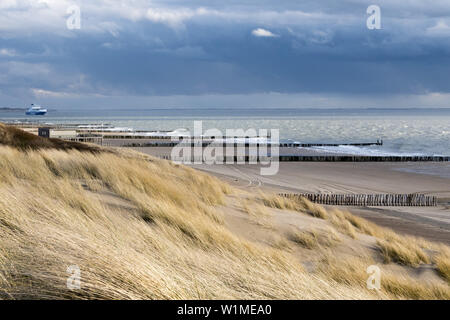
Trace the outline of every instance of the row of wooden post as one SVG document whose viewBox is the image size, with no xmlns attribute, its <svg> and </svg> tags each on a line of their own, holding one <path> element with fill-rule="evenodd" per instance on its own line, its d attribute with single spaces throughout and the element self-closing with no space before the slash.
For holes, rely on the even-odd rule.
<svg viewBox="0 0 450 320">
<path fill-rule="evenodd" d="M 245 162 L 255 161 L 257 162 L 271 160 L 271 161 L 288 162 L 446 162 L 450 161 L 450 156 L 356 156 L 352 155 L 346 156 L 301 156 L 295 155 L 291 156 L 287 155 L 281 155 L 277 157 L 271 157 L 270 155 L 262 157 L 256 156 L 249 156 L 247 155 L 242 157 L 242 161 Z M 160 156 L 164 159 L 170 160 L 170 156 Z"/>
<path fill-rule="evenodd" d="M 306 198 L 312 202 L 320 204 L 333 205 L 364 206 L 437 206 L 437 200 L 435 196 L 427 196 L 423 194 L 319 194 L 309 193 L 307 194 L 282 194 L 282 196 L 296 199 L 301 198 Z"/>
</svg>

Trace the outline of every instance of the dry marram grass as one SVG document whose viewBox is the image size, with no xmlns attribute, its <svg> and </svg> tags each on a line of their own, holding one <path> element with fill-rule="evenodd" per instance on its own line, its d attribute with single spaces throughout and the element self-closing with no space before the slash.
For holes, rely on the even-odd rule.
<svg viewBox="0 0 450 320">
<path fill-rule="evenodd" d="M 436 256 L 435 260 L 437 269 L 440 274 L 446 281 L 450 283 L 450 251 L 447 247 L 443 247 L 441 252 Z"/>
<path fill-rule="evenodd" d="M 307 249 L 314 249 L 320 247 L 332 247 L 339 243 L 341 239 L 336 232 L 331 227 L 326 230 L 314 230 L 316 229 L 308 230 L 293 230 L 288 234 L 288 238 L 292 241 Z"/>
<path fill-rule="evenodd" d="M 270 247 L 241 239 L 228 228 L 218 207 L 225 206 L 229 194 L 241 192 L 215 178 L 195 170 L 130 152 L 82 152 L 75 150 L 23 150 L 0 146 L 0 298 L 11 299 L 29 298 L 50 299 L 54 298 L 107 299 L 233 299 L 354 299 L 415 297 L 420 298 L 448 298 L 448 287 L 442 285 L 428 286 L 415 282 L 392 279 L 385 284 L 386 292 L 376 293 L 366 290 L 363 279 L 364 268 L 361 261 L 353 265 L 355 272 L 345 273 L 348 267 L 328 259 L 321 264 L 328 271 L 312 274 L 304 270 L 299 259 L 291 253 L 292 242 L 277 236 Z M 358 233 L 370 234 L 380 240 L 401 245 L 402 250 L 386 249 L 386 257 L 405 264 L 427 263 L 427 256 L 422 256 L 420 251 L 426 247 L 436 249 L 436 266 L 443 277 L 448 277 L 448 252 L 422 241 L 413 242 L 344 212 L 328 210 L 306 201 L 301 202 L 260 193 L 254 200 L 243 201 L 238 205 L 255 219 L 265 216 L 268 208 L 296 211 L 330 222 L 330 231 L 310 230 L 311 241 L 304 241 L 306 233 L 291 239 L 321 253 L 341 240 L 338 232 L 356 239 Z M 66 288 L 67 266 L 78 265 L 82 271 L 81 290 L 71 291 Z M 413 251 L 416 255 L 413 259 L 402 251 Z M 380 241 L 380 248 L 387 247 Z"/>
<path fill-rule="evenodd" d="M 164 161 L 118 156 L 111 153 L 94 154 L 69 151 L 44 150 L 23 152 L 9 147 L 0 147 L 0 295 L 4 298 L 41 298 L 156 299 L 229 298 L 371 298 L 372 294 L 363 289 L 357 290 L 333 281 L 325 281 L 305 272 L 298 261 L 283 250 L 259 246 L 238 238 L 225 227 L 215 207 L 221 205 L 230 188 L 216 179 L 188 168 L 176 166 Z M 67 266 L 78 265 L 82 271 L 81 290 L 72 292 L 66 288 Z M 101 198 L 108 195 L 117 200 L 116 206 L 104 202 Z"/>
</svg>

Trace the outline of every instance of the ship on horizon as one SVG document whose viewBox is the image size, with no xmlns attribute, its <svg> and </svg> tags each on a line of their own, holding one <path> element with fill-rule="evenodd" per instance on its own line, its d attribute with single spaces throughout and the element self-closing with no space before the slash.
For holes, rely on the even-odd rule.
<svg viewBox="0 0 450 320">
<path fill-rule="evenodd" d="M 33 104 L 31 104 L 30 108 L 26 110 L 26 115 L 45 115 L 47 113 L 47 109 L 41 107 L 41 106 Z"/>
</svg>

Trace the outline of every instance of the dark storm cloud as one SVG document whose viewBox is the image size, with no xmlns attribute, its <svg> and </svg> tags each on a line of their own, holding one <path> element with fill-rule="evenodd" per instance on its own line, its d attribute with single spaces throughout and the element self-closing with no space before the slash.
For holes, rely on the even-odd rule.
<svg viewBox="0 0 450 320">
<path fill-rule="evenodd" d="M 433 1 L 424 6 L 424 1 L 377 1 L 382 9 L 382 30 L 370 30 L 366 28 L 366 7 L 375 1 L 235 1 L 178 1 L 118 1 L 114 5 L 106 1 L 49 1 L 45 2 L 5 0 L 0 9 L 0 91 L 3 95 L 18 92 L 38 92 L 57 95 L 167 95 L 246 94 L 266 92 L 290 93 L 391 94 L 425 94 L 433 92 L 450 93 L 450 83 L 447 79 L 450 71 L 450 3 L 446 1 Z M 82 30 L 69 30 L 65 29 L 66 7 L 77 2 L 82 10 Z"/>
</svg>

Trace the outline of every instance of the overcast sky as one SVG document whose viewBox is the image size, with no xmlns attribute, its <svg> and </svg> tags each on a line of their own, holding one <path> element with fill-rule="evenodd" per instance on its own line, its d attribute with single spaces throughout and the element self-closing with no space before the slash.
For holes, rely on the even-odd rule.
<svg viewBox="0 0 450 320">
<path fill-rule="evenodd" d="M 450 107 L 450 0 L 257 0 L 206 0 L 171 0 L 159 1 L 135 0 L 0 0 L 0 106 L 25 106 L 32 102 L 45 104 L 51 107 L 87 107 L 100 106 L 123 107 L 170 107 L 174 106 L 233 107 Z M 369 30 L 366 25 L 368 6 L 373 4 L 381 7 L 381 30 Z M 66 9 L 77 4 L 81 10 L 81 29 L 68 30 L 66 22 L 69 16 Z"/>
</svg>

